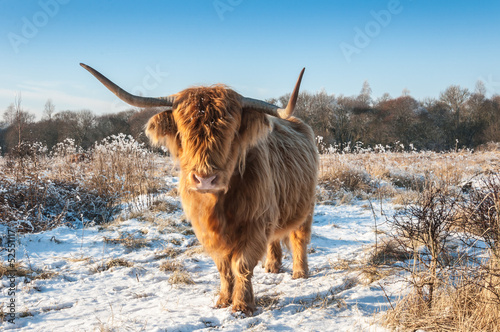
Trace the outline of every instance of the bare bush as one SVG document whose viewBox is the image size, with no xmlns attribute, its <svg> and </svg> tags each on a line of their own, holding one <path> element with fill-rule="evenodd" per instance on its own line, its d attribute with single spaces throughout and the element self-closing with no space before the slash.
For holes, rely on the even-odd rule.
<svg viewBox="0 0 500 332">
<path fill-rule="evenodd" d="M 483 264 L 482 269 L 483 273 L 479 273 L 480 281 L 476 280 L 476 283 L 483 286 L 493 301 L 500 305 L 500 176 L 497 172 L 496 174 L 491 174 L 482 180 L 479 188 L 470 191 L 468 199 L 462 207 L 462 216 L 460 225 L 466 235 L 481 239 L 487 246 L 489 254 L 489 261 Z"/>
<path fill-rule="evenodd" d="M 442 283 L 446 276 L 443 272 L 449 264 L 449 245 L 456 216 L 456 198 L 447 191 L 441 188 L 431 187 L 422 193 L 417 204 L 408 206 L 393 216 L 393 225 L 397 239 L 402 239 L 407 247 L 413 252 L 412 281 L 415 287 L 429 308 L 433 305 L 434 290 Z"/>
<path fill-rule="evenodd" d="M 488 176 L 476 186 L 457 197 L 439 189 L 433 188 L 424 195 L 417 205 L 406 209 L 407 217 L 395 216 L 395 225 L 399 235 L 414 252 L 412 262 L 414 267 L 410 271 L 414 289 L 385 315 L 385 323 L 389 326 L 412 330 L 418 329 L 456 331 L 500 331 L 500 294 L 499 253 L 498 242 L 500 238 L 500 178 L 497 173 Z M 452 232 L 454 232 L 464 240 L 456 255 L 454 260 L 447 247 Z M 484 253 L 488 254 L 488 259 L 484 259 Z"/>
<path fill-rule="evenodd" d="M 119 209 L 116 205 L 116 196 L 106 196 L 100 195 L 93 191 L 80 187 L 74 183 L 59 181 L 39 181 L 28 183 L 13 183 L 0 179 L 0 185 L 3 189 L 0 193 L 0 221 L 15 227 L 21 232 L 37 232 L 54 228 L 62 224 L 75 225 L 92 222 L 98 224 L 108 222 Z"/>
<path fill-rule="evenodd" d="M 89 165 L 90 171 L 90 176 L 87 184 L 101 194 L 106 194 L 119 192 L 122 200 L 129 200 L 134 197 L 143 194 L 147 194 L 158 190 L 160 185 L 154 175 L 156 164 L 151 152 L 146 149 L 143 144 L 139 144 L 130 136 L 119 134 L 106 138 L 101 143 L 96 143 L 91 153 L 92 159 Z"/>
<path fill-rule="evenodd" d="M 163 185 L 159 179 L 165 172 L 157 168 L 155 156 L 141 144 L 123 134 L 110 137 L 95 145 L 91 151 L 84 152 L 73 140 L 67 140 L 56 145 L 49 155 L 45 146 L 39 143 L 22 143 L 7 156 L 0 161 L 3 165 L 0 169 L 0 222 L 16 227 L 20 232 L 37 232 L 65 224 L 76 226 L 91 223 L 101 224 L 110 221 L 122 207 L 121 203 L 131 200 L 141 195 L 156 193 Z M 70 163 L 72 156 L 84 153 L 88 157 L 84 162 Z"/>
</svg>

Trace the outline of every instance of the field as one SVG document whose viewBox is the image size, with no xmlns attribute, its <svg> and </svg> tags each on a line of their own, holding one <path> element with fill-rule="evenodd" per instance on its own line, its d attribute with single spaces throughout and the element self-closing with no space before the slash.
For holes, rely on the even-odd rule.
<svg viewBox="0 0 500 332">
<path fill-rule="evenodd" d="M 351 154 L 333 153 L 322 156 L 312 237 L 309 252 L 310 277 L 306 280 L 292 280 L 290 253 L 286 253 L 281 274 L 266 274 L 261 266 L 256 267 L 253 283 L 258 309 L 253 317 L 234 316 L 229 309 L 213 309 L 219 286 L 218 273 L 210 257 L 204 253 L 182 211 L 176 187 L 178 170 L 169 157 L 151 152 L 129 137 L 115 136 L 96 144 L 92 152 L 73 163 L 78 148 L 69 140 L 48 153 L 42 146 L 28 146 L 20 155 L 0 158 L 0 211 L 3 254 L 1 264 L 2 328 L 23 331 L 190 331 L 198 330 L 253 331 L 382 331 L 397 328 L 404 330 L 498 330 L 499 286 L 497 237 L 500 232 L 498 174 L 500 167 L 500 153 L 494 150 L 481 152 L 461 151 L 446 153 L 360 150 Z M 12 325 L 9 305 L 14 297 L 16 317 Z M 15 265 L 8 262 L 9 249 L 15 249 Z M 13 282 L 16 295 L 10 295 Z"/>
</svg>

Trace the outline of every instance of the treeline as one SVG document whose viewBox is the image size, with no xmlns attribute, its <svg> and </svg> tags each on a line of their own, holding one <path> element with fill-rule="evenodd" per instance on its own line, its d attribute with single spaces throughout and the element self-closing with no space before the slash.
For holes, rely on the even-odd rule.
<svg viewBox="0 0 500 332">
<path fill-rule="evenodd" d="M 460 148 L 474 148 L 489 142 L 500 142 L 500 94 L 486 99 L 486 90 L 482 82 L 478 82 L 474 92 L 454 85 L 449 87 L 441 93 L 438 99 L 429 98 L 419 101 L 410 96 L 409 91 L 404 91 L 400 97 L 393 98 L 386 94 L 376 100 L 372 99 L 370 86 L 366 81 L 359 95 L 355 96 L 332 95 L 323 91 L 315 93 L 301 92 L 295 114 L 312 126 L 317 136 L 322 136 L 322 147 L 335 146 L 338 150 L 354 146 L 356 142 L 362 142 L 364 146 L 387 145 L 402 145 L 406 148 L 412 147 L 419 150 L 445 151 Z M 50 149 L 56 144 L 68 138 L 73 139 L 76 144 L 86 149 L 90 147 L 97 141 L 114 134 L 122 133 L 133 136 L 138 142 L 147 142 L 143 131 L 146 121 L 160 110 L 154 109 L 132 109 L 123 112 L 98 116 L 89 110 L 55 112 L 55 107 L 51 100 L 47 101 L 42 119 L 35 122 L 35 116 L 22 108 L 21 98 L 17 98 L 4 112 L 3 120 L 0 124 L 0 147 L 3 155 L 21 142 L 42 142 Z M 285 95 L 268 101 L 272 103 L 285 105 L 290 95 Z"/>
<path fill-rule="evenodd" d="M 392 98 L 387 94 L 376 100 L 372 100 L 370 86 L 366 81 L 359 95 L 350 97 L 330 95 L 323 91 L 314 94 L 301 93 L 296 114 L 312 126 L 316 134 L 323 137 L 323 146 L 336 146 L 338 150 L 350 146 L 354 146 L 356 142 L 361 142 L 366 146 L 403 144 L 407 149 L 411 144 L 415 149 L 439 151 L 452 150 L 459 148 L 475 148 L 487 142 L 500 142 L 500 94 L 489 98 L 485 98 L 486 90 L 482 82 L 478 82 L 474 93 L 458 86 L 451 86 L 441 93 L 438 99 L 429 98 L 419 101 L 410 96 L 408 91 L 404 91 L 401 97 Z M 287 104 L 288 96 L 283 96 L 276 100 L 270 101 Z"/>
<path fill-rule="evenodd" d="M 38 121 L 34 121 L 34 115 L 22 109 L 20 100 L 16 100 L 16 102 L 9 106 L 3 115 L 3 125 L 0 125 L 0 147 L 3 154 L 8 153 L 21 142 L 41 142 L 50 150 L 56 144 L 68 138 L 74 140 L 75 144 L 85 149 L 92 147 L 96 141 L 100 141 L 106 137 L 120 133 L 133 136 L 138 142 L 146 142 L 144 131 L 144 125 L 150 117 L 159 111 L 155 109 L 132 109 L 117 113 L 98 116 L 90 110 L 68 111 L 54 112 L 55 107 L 50 100 L 46 103 L 43 118 Z"/>
</svg>

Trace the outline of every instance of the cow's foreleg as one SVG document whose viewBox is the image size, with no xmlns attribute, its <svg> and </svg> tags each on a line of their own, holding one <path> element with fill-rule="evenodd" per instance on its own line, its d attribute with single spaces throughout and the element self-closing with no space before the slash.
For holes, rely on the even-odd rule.
<svg viewBox="0 0 500 332">
<path fill-rule="evenodd" d="M 265 271 L 271 273 L 279 273 L 282 265 L 282 250 L 280 240 L 276 240 L 276 241 L 271 242 L 268 246 L 265 265 Z"/>
<path fill-rule="evenodd" d="M 308 242 L 309 244 L 311 233 L 312 213 L 307 216 L 306 221 L 301 225 L 299 229 L 291 232 L 290 236 L 290 240 L 292 248 L 293 260 L 293 278 L 308 278 L 307 246 Z"/>
<path fill-rule="evenodd" d="M 227 307 L 231 305 L 234 282 L 234 277 L 231 268 L 231 256 L 225 256 L 223 257 L 214 257 L 214 261 L 217 267 L 220 274 L 220 280 L 221 284 L 219 297 L 216 303 L 216 308 L 223 308 Z"/>
<path fill-rule="evenodd" d="M 253 270 L 257 262 L 255 264 L 251 264 L 243 261 L 244 259 L 240 257 L 239 259 L 233 259 L 232 263 L 232 267 L 235 277 L 234 282 L 235 282 L 232 301 L 233 301 L 233 305 L 232 309 L 234 313 L 240 311 L 244 313 L 248 316 L 252 315 L 255 309 L 255 303 L 251 279 L 253 275 Z"/>
<path fill-rule="evenodd" d="M 252 315 L 255 310 L 255 303 L 251 279 L 253 275 L 253 271 L 259 260 L 265 252 L 267 244 L 264 237 L 260 238 L 254 237 L 245 241 L 246 245 L 239 247 L 232 256 L 231 266 L 234 277 L 234 285 L 232 301 L 233 302 L 232 307 L 233 312 L 237 312 L 240 311 L 246 314 L 247 316 Z"/>
</svg>

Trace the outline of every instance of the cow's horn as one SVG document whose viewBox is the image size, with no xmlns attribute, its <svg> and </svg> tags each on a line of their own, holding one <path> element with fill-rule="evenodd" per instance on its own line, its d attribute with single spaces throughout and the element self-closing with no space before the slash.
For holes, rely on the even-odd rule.
<svg viewBox="0 0 500 332">
<path fill-rule="evenodd" d="M 133 106 L 140 107 L 151 107 L 172 106 L 175 100 L 174 96 L 161 97 L 159 98 L 144 97 L 133 95 L 127 92 L 118 86 L 103 75 L 99 72 L 91 67 L 81 63 L 79 64 L 88 71 L 94 76 L 105 86 L 119 98 L 125 102 Z"/>
<path fill-rule="evenodd" d="M 242 97 L 242 107 L 252 108 L 260 111 L 267 114 L 285 119 L 289 118 L 292 115 L 295 108 L 298 97 L 301 82 L 305 69 L 304 67 L 300 73 L 300 74 L 294 89 L 290 97 L 287 107 L 284 109 L 279 108 L 276 106 L 260 100 L 244 97 Z"/>
</svg>

